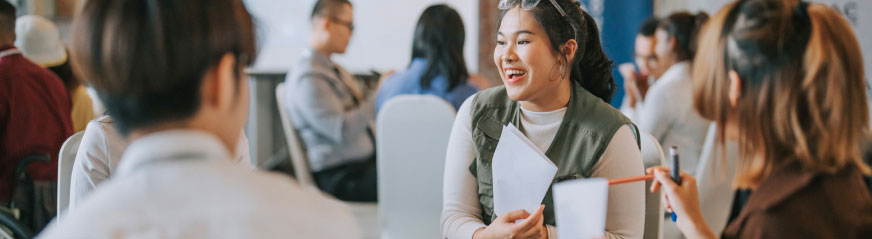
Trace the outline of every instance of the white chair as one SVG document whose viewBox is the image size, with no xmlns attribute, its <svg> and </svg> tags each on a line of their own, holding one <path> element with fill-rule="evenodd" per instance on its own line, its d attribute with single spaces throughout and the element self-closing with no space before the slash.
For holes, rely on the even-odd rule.
<svg viewBox="0 0 872 239">
<path fill-rule="evenodd" d="M 423 95 L 402 95 L 389 100 L 382 108 L 378 116 L 376 129 L 378 182 L 379 220 L 382 231 L 382 238 L 437 238 L 441 237 L 440 224 L 442 205 L 442 187 L 445 157 L 449 138 L 455 116 L 455 110 L 449 103 L 435 96 Z"/>
<path fill-rule="evenodd" d="M 79 147 L 85 131 L 81 131 L 70 136 L 63 144 L 59 152 L 58 161 L 58 172 L 57 195 L 57 211 L 59 215 L 65 211 L 69 204 L 70 195 L 71 179 L 74 164 Z"/>
<path fill-rule="evenodd" d="M 288 113 L 289 107 L 285 101 L 285 83 L 280 83 L 276 88 L 276 99 L 284 133 L 291 161 L 294 171 L 295 177 L 299 184 L 304 187 L 312 187 L 317 188 L 314 181 L 313 177 L 308 165 L 308 159 L 306 155 L 305 150 L 293 127 L 290 117 Z"/>
<path fill-rule="evenodd" d="M 646 207 L 645 212 L 645 221 L 643 238 L 648 239 L 659 239 L 663 237 L 661 229 L 664 220 L 663 216 L 665 211 L 661 203 L 662 192 L 651 193 L 648 189 L 651 185 L 652 181 L 648 180 L 645 184 L 645 203 Z M 663 150 L 657 139 L 647 132 L 640 132 L 641 150 L 642 157 L 645 168 L 661 165 L 665 165 L 665 158 Z"/>
</svg>

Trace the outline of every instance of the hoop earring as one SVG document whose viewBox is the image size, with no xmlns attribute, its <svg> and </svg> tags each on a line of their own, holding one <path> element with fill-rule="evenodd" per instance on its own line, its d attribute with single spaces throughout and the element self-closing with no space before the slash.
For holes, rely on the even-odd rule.
<svg viewBox="0 0 872 239">
<path fill-rule="evenodd" d="M 565 76 L 564 66 L 562 63 L 560 68 L 561 76 L 561 80 L 566 77 Z"/>
</svg>

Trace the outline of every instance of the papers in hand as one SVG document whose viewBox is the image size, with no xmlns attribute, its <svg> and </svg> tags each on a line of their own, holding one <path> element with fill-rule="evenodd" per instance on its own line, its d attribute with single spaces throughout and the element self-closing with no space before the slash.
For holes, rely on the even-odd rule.
<svg viewBox="0 0 872 239">
<path fill-rule="evenodd" d="M 557 171 L 556 165 L 550 160 L 519 130 L 514 125 L 510 124 L 503 127 L 501 136 L 494 153 L 492 162 L 494 209 L 496 215 L 501 215 L 514 210 L 523 209 L 530 213 L 535 212 L 541 203 Z"/>
<path fill-rule="evenodd" d="M 603 238 L 605 230 L 607 212 L 608 190 L 608 180 L 604 178 L 593 178 L 589 179 L 580 179 L 558 183 L 553 186 L 554 207 L 558 238 Z"/>
</svg>

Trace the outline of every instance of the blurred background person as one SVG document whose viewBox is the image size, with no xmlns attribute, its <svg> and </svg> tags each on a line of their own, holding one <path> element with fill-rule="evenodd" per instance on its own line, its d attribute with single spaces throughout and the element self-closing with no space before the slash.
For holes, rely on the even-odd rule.
<svg viewBox="0 0 872 239">
<path fill-rule="evenodd" d="M 21 220 L 34 231 L 39 231 L 55 214 L 56 207 L 55 203 L 58 167 L 57 162 L 59 150 L 63 143 L 73 132 L 70 109 L 70 99 L 60 79 L 49 71 L 32 62 L 22 55 L 20 50 L 13 45 L 16 39 L 15 27 L 16 23 L 16 8 L 6 1 L 0 1 L 0 133 L 0 196 L 0 205 L 9 206 L 11 201 L 15 201 L 17 206 L 22 209 Z M 23 185 L 19 179 L 12 177 L 23 158 L 30 155 L 41 155 L 47 158 L 49 162 L 32 162 L 25 170 L 28 178 L 23 181 L 34 180 L 33 184 Z M 13 196 L 13 188 L 17 192 Z"/>
<path fill-rule="evenodd" d="M 306 149 L 310 168 L 313 172 L 313 178 L 320 189 L 341 200 L 374 202 L 377 198 L 377 183 L 374 128 L 375 112 L 375 95 L 365 91 L 364 87 L 345 69 L 330 59 L 335 54 L 343 54 L 346 50 L 354 29 L 352 4 L 347 0 L 317 0 L 311 15 L 311 33 L 309 41 L 309 47 L 287 75 L 285 86 L 289 116 Z"/>
<path fill-rule="evenodd" d="M 422 14 L 417 24 L 413 41 L 411 62 L 405 71 L 395 74 L 385 80 L 380 87 L 377 100 L 376 111 L 379 112 L 383 104 L 395 96 L 405 94 L 426 94 L 438 96 L 450 103 L 457 110 L 464 100 L 478 91 L 477 87 L 469 83 L 470 74 L 467 69 L 463 54 L 465 38 L 465 30 L 463 22 L 456 10 L 443 4 L 428 7 Z"/>
<path fill-rule="evenodd" d="M 690 70 L 692 65 L 697 43 L 697 33 L 709 16 L 704 11 L 695 15 L 685 12 L 677 12 L 661 19 L 655 32 L 656 42 L 654 49 L 658 65 L 652 69 L 652 74 L 656 81 L 649 89 L 644 97 L 644 102 L 636 104 L 636 111 L 633 119 L 640 129 L 653 135 L 664 148 L 677 145 L 682 168 L 693 175 L 696 168 L 710 122 L 702 118 L 692 108 L 692 83 Z"/>
<path fill-rule="evenodd" d="M 33 15 L 28 15 L 17 18 L 16 29 L 17 38 L 15 44 L 24 56 L 41 66 L 47 68 L 60 78 L 64 85 L 70 97 L 71 103 L 71 116 L 74 132 L 78 132 L 84 130 L 90 120 L 95 118 L 93 103 L 83 84 L 73 73 L 72 67 L 65 47 L 61 40 L 60 33 L 57 26 L 45 17 Z"/>
<path fill-rule="evenodd" d="M 622 63 L 618 68 L 619 72 L 624 80 L 624 89 L 626 93 L 620 110 L 628 117 L 634 119 L 636 104 L 643 101 L 650 85 L 654 83 L 655 79 L 652 74 L 652 69 L 657 68 L 657 58 L 654 50 L 656 43 L 655 33 L 659 23 L 659 19 L 651 17 L 643 22 L 639 29 L 634 41 L 634 63 Z"/>
</svg>

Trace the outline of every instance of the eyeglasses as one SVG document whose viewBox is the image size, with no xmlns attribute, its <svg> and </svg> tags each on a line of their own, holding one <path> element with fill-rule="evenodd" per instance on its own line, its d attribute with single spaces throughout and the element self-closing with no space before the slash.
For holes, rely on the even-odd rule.
<svg viewBox="0 0 872 239">
<path fill-rule="evenodd" d="M 511 8 L 517 1 L 521 1 L 521 9 L 526 10 L 531 10 L 535 8 L 542 0 L 500 0 L 498 8 L 502 10 L 507 10 Z M 558 11 L 561 15 L 572 27 L 574 35 L 574 39 L 577 39 L 577 31 L 574 26 L 573 22 L 570 20 L 565 12 L 555 0 L 549 0 L 552 4 Z"/>
<path fill-rule="evenodd" d="M 349 30 L 353 32 L 354 28 L 354 24 L 352 22 L 348 21 L 344 21 L 339 19 L 335 17 L 330 17 L 331 21 L 332 21 L 338 24 L 343 25 L 349 28 Z"/>
</svg>

